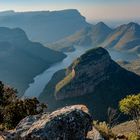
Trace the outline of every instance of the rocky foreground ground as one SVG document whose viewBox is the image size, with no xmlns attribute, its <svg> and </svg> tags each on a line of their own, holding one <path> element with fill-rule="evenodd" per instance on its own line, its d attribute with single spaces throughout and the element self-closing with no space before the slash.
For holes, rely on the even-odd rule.
<svg viewBox="0 0 140 140">
<path fill-rule="evenodd" d="M 37 115 L 31 116 L 29 116 L 20 121 L 20 122 L 16 127 L 15 129 L 7 132 L 0 132 L 0 140 L 104 140 L 104 139 L 99 132 L 94 126 L 93 123 L 93 119 L 89 112 L 88 108 L 84 105 L 75 105 L 71 106 L 67 106 L 63 108 L 57 110 L 51 113 L 47 113 L 47 112 Z M 116 134 L 116 138 L 111 140 L 128 140 L 125 136 L 126 133 L 129 133 L 135 129 L 135 127 L 133 121 L 131 121 L 116 126 L 112 129 L 114 134 Z"/>
<path fill-rule="evenodd" d="M 87 107 L 83 105 L 75 105 L 73 106 L 68 106 L 53 112 L 49 114 L 50 113 L 45 113 L 33 116 L 29 116 L 23 119 L 17 126 L 14 131 L 10 131 L 2 135 L 0 139 L 5 140 L 84 140 L 88 139 L 89 140 L 93 140 L 102 139 L 102 138 L 99 133 L 94 127 L 93 129 L 93 120 L 91 115 L 90 115 Z"/>
</svg>

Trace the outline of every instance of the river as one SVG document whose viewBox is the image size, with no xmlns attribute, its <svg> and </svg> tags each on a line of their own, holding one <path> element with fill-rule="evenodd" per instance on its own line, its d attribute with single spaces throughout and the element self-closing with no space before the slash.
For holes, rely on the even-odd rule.
<svg viewBox="0 0 140 140">
<path fill-rule="evenodd" d="M 38 75 L 34 78 L 34 82 L 30 84 L 29 83 L 29 87 L 25 92 L 23 97 L 36 97 L 38 98 L 44 89 L 47 84 L 51 79 L 54 74 L 55 73 L 60 70 L 66 68 L 78 57 L 83 54 L 84 54 L 87 49 L 80 47 L 76 46 L 74 52 L 72 52 L 64 53 L 68 56 L 60 62 L 53 65 L 48 69 L 46 70 L 42 73 Z M 133 60 L 137 58 L 137 56 L 136 55 L 128 53 L 118 52 L 111 50 L 109 50 L 110 56 L 111 54 L 112 59 L 117 60 L 126 60 L 124 61 Z"/>
<path fill-rule="evenodd" d="M 39 96 L 42 92 L 47 84 L 51 79 L 54 73 L 62 69 L 66 68 L 78 57 L 84 53 L 85 53 L 86 49 L 85 49 L 81 47 L 76 46 L 75 48 L 76 48 L 74 52 L 72 52 L 64 53 L 68 56 L 64 59 L 62 60 L 64 61 L 55 64 L 50 67 L 50 68 L 46 70 L 42 73 L 38 75 L 34 78 L 34 82 L 30 84 L 29 83 L 29 88 L 25 91 L 24 96 L 25 97 L 39 97 Z"/>
</svg>

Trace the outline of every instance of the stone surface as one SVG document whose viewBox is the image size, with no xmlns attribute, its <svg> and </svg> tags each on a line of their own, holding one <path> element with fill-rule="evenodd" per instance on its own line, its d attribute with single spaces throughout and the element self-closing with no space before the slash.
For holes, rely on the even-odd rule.
<svg viewBox="0 0 140 140">
<path fill-rule="evenodd" d="M 88 132 L 87 136 L 87 140 L 104 140 L 104 139 L 101 135 L 98 130 L 93 127 L 91 131 Z"/>
<path fill-rule="evenodd" d="M 118 134 L 116 137 L 117 140 L 127 140 L 128 139 L 125 135 L 121 134 Z"/>
<path fill-rule="evenodd" d="M 86 106 L 82 105 L 76 105 L 72 106 L 68 106 L 53 112 L 50 114 L 46 113 L 38 115 L 33 116 L 29 116 L 22 120 L 17 126 L 13 132 L 6 136 L 5 140 L 19 140 L 17 139 L 24 140 L 85 140 L 86 137 L 89 130 L 90 131 L 92 128 L 92 118 L 88 112 L 88 110 Z"/>
</svg>

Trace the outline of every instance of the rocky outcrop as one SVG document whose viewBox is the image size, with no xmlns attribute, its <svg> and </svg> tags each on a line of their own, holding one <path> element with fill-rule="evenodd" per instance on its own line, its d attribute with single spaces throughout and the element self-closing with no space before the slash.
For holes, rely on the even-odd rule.
<svg viewBox="0 0 140 140">
<path fill-rule="evenodd" d="M 108 75 L 106 75 L 106 73 L 108 69 L 112 62 L 112 61 L 108 53 L 105 49 L 101 48 L 97 48 L 99 49 L 94 49 L 81 56 L 80 58 L 73 62 L 73 63 L 67 70 L 67 74 L 66 78 L 59 82 L 56 86 L 56 92 L 55 96 L 57 100 L 71 97 L 80 96 L 89 93 L 94 92 L 95 89 L 98 84 L 106 79 L 108 79 Z M 72 78 L 71 79 L 67 77 L 70 77 L 71 73 L 73 73 L 73 71 L 75 72 L 75 76 L 74 79 L 71 75 Z M 62 82 L 63 83 L 69 83 L 67 84 L 63 84 L 65 86 L 62 86 Z M 69 81 L 66 79 L 70 79 L 71 81 L 67 82 Z"/>
<path fill-rule="evenodd" d="M 87 107 L 83 105 L 75 105 L 73 106 L 68 106 L 66 107 L 53 112 L 50 114 L 46 113 L 34 116 L 29 116 L 24 119 L 19 123 L 14 131 L 5 137 L 6 140 L 19 140 L 17 139 L 24 140 L 85 140 L 86 137 L 89 130 L 90 131 L 92 128 L 92 118 L 89 113 Z"/>
<path fill-rule="evenodd" d="M 72 65 L 67 69 L 67 73 L 65 78 L 56 85 L 56 91 L 55 96 L 57 100 L 61 100 L 66 98 L 70 98 L 74 97 L 81 96 L 88 94 L 95 94 L 98 92 L 100 94 L 109 89 L 114 93 L 119 92 L 123 94 L 121 95 L 125 95 L 128 93 L 136 93 L 140 91 L 140 85 L 139 87 L 140 81 L 140 77 L 137 75 L 124 69 L 117 64 L 117 63 L 112 60 L 108 52 L 104 49 L 100 47 L 99 48 L 93 49 L 88 51 L 83 55 L 72 63 Z M 74 78 L 72 74 L 74 70 Z M 134 82 L 132 84 L 131 80 L 132 81 Z M 117 93 L 116 96 L 118 95 Z"/>
<path fill-rule="evenodd" d="M 99 47 L 99 48 L 94 49 L 90 50 L 83 55 L 72 63 L 72 65 L 68 67 L 66 74 L 66 76 L 56 85 L 55 94 L 55 104 L 53 101 L 53 107 L 61 107 L 65 105 L 65 104 L 69 105 L 76 104 L 86 104 L 94 116 L 95 119 L 102 120 L 106 120 L 107 118 L 107 110 L 109 107 L 118 108 L 118 102 L 123 98 L 128 95 L 132 94 L 136 94 L 140 92 L 140 76 L 123 68 L 111 59 L 108 52 L 104 49 Z M 74 71 L 74 75 L 72 75 L 73 70 Z M 103 114 L 105 115 L 100 115 Z"/>
</svg>

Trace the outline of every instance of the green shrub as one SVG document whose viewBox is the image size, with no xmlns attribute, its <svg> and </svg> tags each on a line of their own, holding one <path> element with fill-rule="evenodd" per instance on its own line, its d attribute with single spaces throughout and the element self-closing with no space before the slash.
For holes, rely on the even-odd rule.
<svg viewBox="0 0 140 140">
<path fill-rule="evenodd" d="M 0 124 L 0 131 L 3 131 L 5 129 L 3 124 Z"/>
<path fill-rule="evenodd" d="M 135 133 L 130 133 L 128 136 L 128 140 L 140 140 L 140 136 L 139 136 Z"/>
<path fill-rule="evenodd" d="M 16 95 L 17 91 L 12 88 L 4 86 L 2 82 L 0 82 L 0 115 L 0 129 L 3 130 L 4 128 L 9 129 L 13 129 L 19 122 L 21 120 L 25 117 L 31 115 L 35 115 L 40 113 L 44 111 L 44 110 L 47 106 L 45 104 L 41 104 L 37 99 L 38 98 L 27 99 L 29 98 L 23 99 L 19 99 Z"/>
<path fill-rule="evenodd" d="M 138 95 L 130 95 L 123 99 L 119 102 L 120 110 L 122 112 L 127 115 L 132 116 L 130 117 L 134 120 L 137 130 L 137 132 L 136 132 L 139 136 L 140 134 L 140 94 L 136 94 Z"/>
<path fill-rule="evenodd" d="M 109 126 L 106 122 L 102 122 L 94 121 L 93 123 L 94 127 L 98 130 L 105 140 L 115 139 L 115 134 L 113 134 L 113 133 Z"/>
</svg>

